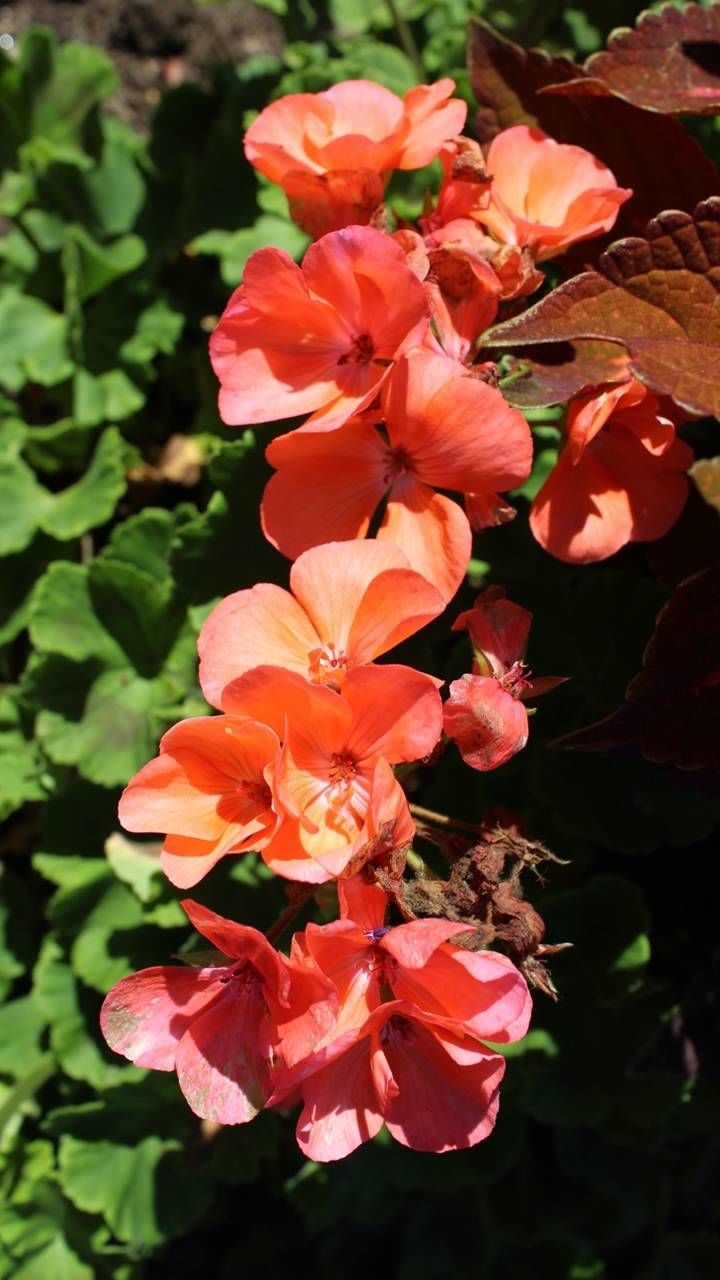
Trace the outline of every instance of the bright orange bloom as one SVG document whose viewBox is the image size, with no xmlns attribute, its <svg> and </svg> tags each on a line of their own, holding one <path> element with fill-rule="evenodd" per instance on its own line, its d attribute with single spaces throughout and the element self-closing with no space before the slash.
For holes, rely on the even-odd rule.
<svg viewBox="0 0 720 1280">
<path fill-rule="evenodd" d="M 271 247 L 256 251 L 247 262 L 242 286 L 234 292 L 210 340 L 212 366 L 220 381 L 219 408 L 221 419 L 229 425 L 248 425 L 312 413 L 306 429 L 319 431 L 338 427 L 371 402 L 397 359 L 424 340 L 428 326 L 428 307 L 422 285 L 409 266 L 402 250 L 391 238 L 371 228 L 354 226 L 329 234 L 308 249 L 300 269 L 285 252 Z"/>
<path fill-rule="evenodd" d="M 185 888 L 195 885 L 226 854 L 266 848 L 281 821 L 273 806 L 271 790 L 272 770 L 280 748 L 278 736 L 264 724 L 222 716 L 185 719 L 169 730 L 161 740 L 160 753 L 133 777 L 120 798 L 119 819 L 128 831 L 167 834 L 161 857 L 162 868 L 173 884 Z"/>
<path fill-rule="evenodd" d="M 543 261 L 556 255 L 571 244 L 610 230 L 615 223 L 620 205 L 631 196 L 631 190 L 619 188 L 612 172 L 589 152 L 579 147 L 558 143 L 538 129 L 517 125 L 498 134 L 490 146 L 487 158 L 488 171 L 492 176 L 491 199 L 488 208 L 474 214 L 503 244 L 528 245 L 537 261 Z"/>
<path fill-rule="evenodd" d="M 466 515 L 455 502 L 434 491 L 436 487 L 468 492 L 493 493 L 522 483 L 530 471 L 532 447 L 530 433 L 523 416 L 505 402 L 501 393 L 441 356 L 418 350 L 399 363 L 383 389 L 381 408 L 372 420 L 384 419 L 386 440 L 367 419 L 355 419 L 338 432 L 320 436 L 295 432 L 273 441 L 267 451 L 268 460 L 279 469 L 266 488 L 262 505 L 263 528 L 270 541 L 291 558 L 329 538 L 344 540 L 365 537 L 375 508 L 386 497 L 388 502 L 377 537 L 394 542 L 406 555 L 412 567 L 431 582 L 446 600 L 453 595 L 462 580 L 471 552 L 471 531 Z"/>
<path fill-rule="evenodd" d="M 432 679 L 408 668 L 390 665 L 355 668 L 346 675 L 340 695 L 320 685 L 313 685 L 298 674 L 275 667 L 256 667 L 224 689 L 223 706 L 231 715 L 261 718 L 285 740 L 274 774 L 274 790 L 277 804 L 290 821 L 280 834 L 281 846 L 273 841 L 273 856 L 267 862 L 280 874 L 317 883 L 339 875 L 375 835 L 380 822 L 395 821 L 397 843 L 409 842 L 414 831 L 403 792 L 388 766 L 429 756 L 439 739 L 442 720 L 441 701 Z"/>
<path fill-rule="evenodd" d="M 630 541 L 655 540 L 668 531 L 679 516 L 688 495 L 687 470 L 694 458 L 689 446 L 676 438 L 676 425 L 664 412 L 660 401 L 635 379 L 600 393 L 574 399 L 567 410 L 567 442 L 552 473 L 534 499 L 529 521 L 536 540 L 557 558 L 572 563 L 588 563 L 609 557 Z"/>
<path fill-rule="evenodd" d="M 319 93 L 289 94 L 264 109 L 245 134 L 245 154 L 252 165 L 272 181 L 281 185 L 288 197 L 291 213 L 298 225 L 315 237 L 354 223 L 365 224 L 382 200 L 387 179 L 393 169 L 417 169 L 433 161 L 445 141 L 462 131 L 468 109 L 460 99 L 449 99 L 455 86 L 453 81 L 445 78 L 433 85 L 413 88 L 401 99 L 380 84 L 364 80 L 346 81 Z"/>
<path fill-rule="evenodd" d="M 200 682 L 205 696 L 211 704 L 220 707 L 225 686 L 248 670 L 261 665 L 273 665 L 297 672 L 313 682 L 339 688 L 349 668 L 369 664 L 442 612 L 445 603 L 433 586 L 410 568 L 406 556 L 389 542 L 360 541 L 352 543 L 331 543 L 308 550 L 294 564 L 289 575 L 292 594 L 275 585 L 263 583 L 224 598 L 209 615 L 199 636 Z"/>
</svg>

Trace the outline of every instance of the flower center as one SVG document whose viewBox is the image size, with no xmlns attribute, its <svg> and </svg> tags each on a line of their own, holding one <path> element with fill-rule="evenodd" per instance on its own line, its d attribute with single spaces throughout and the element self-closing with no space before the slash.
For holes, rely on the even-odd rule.
<svg viewBox="0 0 720 1280">
<path fill-rule="evenodd" d="M 329 772 L 329 782 L 331 787 L 341 788 L 345 791 L 351 785 L 357 774 L 357 767 L 353 757 L 344 755 L 332 754 Z"/>
<path fill-rule="evenodd" d="M 259 809 L 267 809 L 271 807 L 272 801 L 272 795 L 269 786 L 263 781 L 242 781 L 237 783 L 235 788 L 236 794 L 254 805 Z"/>
<path fill-rule="evenodd" d="M 369 334 L 365 333 L 354 337 L 350 350 L 339 357 L 338 364 L 344 365 L 349 363 L 362 364 L 368 364 L 372 361 L 375 354 L 375 349 L 373 341 Z"/>
<path fill-rule="evenodd" d="M 321 647 L 313 650 L 308 654 L 309 662 L 309 676 L 314 683 L 338 686 L 349 665 L 349 659 L 344 649 L 339 649 L 332 643 L 327 643 Z"/>
<path fill-rule="evenodd" d="M 520 698 L 525 691 L 530 688 L 531 682 L 529 678 L 531 674 L 523 661 L 516 661 L 499 680 L 500 685 L 515 698 Z"/>
<path fill-rule="evenodd" d="M 409 453 L 401 447 L 387 449 L 384 459 L 385 469 L 383 479 L 386 484 L 391 484 L 401 477 L 411 473 L 413 469 L 413 462 Z"/>
</svg>

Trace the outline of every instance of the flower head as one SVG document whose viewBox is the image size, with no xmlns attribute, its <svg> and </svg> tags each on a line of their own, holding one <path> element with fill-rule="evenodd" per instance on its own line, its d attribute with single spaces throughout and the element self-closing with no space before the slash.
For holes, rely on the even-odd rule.
<svg viewBox="0 0 720 1280">
<path fill-rule="evenodd" d="M 519 485 L 529 474 L 532 444 L 524 417 L 506 403 L 501 393 L 445 357 L 420 350 L 403 359 L 383 389 L 380 412 L 370 417 L 384 420 L 384 437 L 367 417 L 354 419 L 339 431 L 323 436 L 295 432 L 271 442 L 266 457 L 279 469 L 266 488 L 262 506 L 263 527 L 270 541 L 291 558 L 329 538 L 352 539 L 365 536 L 378 503 L 388 499 L 378 536 L 402 548 L 412 568 L 432 583 L 446 600 L 455 592 L 463 578 L 471 551 L 471 528 L 462 509 L 435 488 L 489 493 Z"/>
<path fill-rule="evenodd" d="M 289 94 L 265 107 L 245 135 L 245 154 L 252 165 L 272 181 L 280 184 L 288 197 L 292 218 L 313 237 L 354 223 L 365 224 L 383 199 L 386 180 L 392 169 L 416 169 L 432 162 L 446 140 L 461 132 L 468 111 L 462 100 L 449 97 L 455 86 L 452 80 L 444 79 L 431 86 L 417 86 L 401 98 L 379 84 L 365 80 L 346 81 L 317 94 Z"/>
<path fill-rule="evenodd" d="M 189 718 L 176 724 L 162 737 L 159 755 L 143 767 L 127 784 L 119 805 L 119 817 L 125 829 L 135 832 L 160 832 L 166 835 L 160 862 L 171 882 L 185 889 L 197 883 L 224 855 L 266 848 L 281 822 L 274 808 L 271 787 L 273 768 L 281 746 L 277 735 L 264 724 L 226 716 Z"/>
<path fill-rule="evenodd" d="M 530 517 L 531 530 L 539 543 L 559 559 L 572 563 L 588 563 L 606 558 L 631 541 L 655 540 L 667 532 L 679 517 L 689 492 L 686 471 L 694 459 L 690 447 L 676 437 L 676 423 L 666 414 L 660 401 L 634 378 L 627 383 L 571 401 L 567 415 L 566 444 L 551 475 L 533 500 Z"/>
<path fill-rule="evenodd" d="M 221 385 L 219 396 L 220 417 L 229 425 L 261 423 L 312 413 L 304 428 L 316 431 L 335 429 L 371 402 L 397 359 L 424 340 L 430 317 L 423 287 L 407 263 L 403 250 L 389 237 L 369 227 L 353 226 L 327 235 L 308 249 L 301 268 L 284 251 L 264 247 L 249 257 L 242 284 L 232 296 L 212 336 L 210 346 L 212 364 Z"/>
<path fill-rule="evenodd" d="M 402 789 L 389 766 L 430 755 L 441 732 L 442 708 L 434 680 L 408 668 L 388 665 L 353 668 L 345 677 L 341 695 L 322 685 L 313 685 L 297 673 L 274 667 L 258 667 L 225 687 L 222 706 L 234 716 L 262 717 L 283 739 L 283 749 L 274 772 L 274 799 L 287 819 L 277 839 L 262 854 L 272 869 L 291 878 L 319 883 L 342 874 L 386 822 L 394 825 L 397 845 L 410 842 L 414 830 Z"/>
<path fill-rule="evenodd" d="M 538 129 L 518 124 L 498 134 L 491 143 L 487 157 L 487 168 L 492 177 L 491 197 L 488 207 L 475 215 L 500 242 L 529 247 L 538 262 L 551 258 L 572 244 L 612 229 L 621 204 L 633 193 L 618 186 L 612 172 L 589 152 L 579 147 L 558 143 Z"/>
<path fill-rule="evenodd" d="M 280 1061 L 289 1066 L 308 1054 L 333 1022 L 335 1000 L 331 986 L 309 968 L 296 966 L 278 954 L 259 931 L 230 921 L 189 900 L 182 904 L 192 923 L 228 960 L 202 967 L 160 966 L 140 971 L 118 982 L 106 997 L 101 1012 L 101 1028 L 110 1047 L 139 1066 L 177 1072 L 180 1087 L 191 1109 L 199 1116 L 225 1125 L 250 1121 L 265 1104 L 273 1088 L 274 1075 Z"/>
<path fill-rule="evenodd" d="M 427 623 L 444 609 L 444 601 L 432 585 L 411 569 L 405 555 L 390 542 L 360 541 L 352 543 L 331 543 L 310 549 L 298 558 L 290 572 L 291 593 L 271 584 L 262 584 L 226 597 L 210 614 L 199 636 L 200 678 L 204 694 L 213 705 L 221 705 L 223 688 L 232 680 L 259 665 L 272 665 L 298 672 L 312 682 L 339 688 L 349 670 L 369 663 Z"/>
<path fill-rule="evenodd" d="M 563 676 L 532 679 L 524 661 L 525 652 L 532 616 L 528 611 L 508 600 L 502 587 L 490 587 L 480 596 L 472 609 L 458 616 L 453 626 L 454 630 L 468 629 L 473 647 L 473 672 L 450 684 L 450 695 L 444 706 L 444 731 L 456 744 L 465 762 L 479 771 L 489 771 L 502 765 L 526 745 L 529 729 L 528 714 L 522 702 L 549 691 L 564 681 Z"/>
</svg>

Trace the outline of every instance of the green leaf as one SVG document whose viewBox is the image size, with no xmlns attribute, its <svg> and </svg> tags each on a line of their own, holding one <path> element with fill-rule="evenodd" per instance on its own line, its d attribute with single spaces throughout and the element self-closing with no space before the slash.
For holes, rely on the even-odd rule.
<svg viewBox="0 0 720 1280">
<path fill-rule="evenodd" d="M 114 559 L 110 554 L 104 554 L 90 563 L 88 575 L 90 594 L 95 614 L 107 632 L 122 648 L 128 662 L 136 671 L 148 677 L 158 673 L 182 624 L 185 611 L 183 603 L 177 598 L 173 582 L 169 579 L 160 583 L 152 576 L 135 565 Z"/>
<path fill-rule="evenodd" d="M 143 842 L 130 839 L 119 832 L 115 832 L 106 840 L 105 851 L 108 862 L 114 873 L 123 883 L 128 885 L 142 903 L 153 903 L 163 891 L 164 879 L 160 866 L 159 857 L 161 846 L 159 842 Z"/>
<path fill-rule="evenodd" d="M 20 67 L 25 77 L 30 96 L 29 133 L 58 140 L 79 141 L 81 128 L 90 110 L 103 98 L 113 92 L 117 85 L 117 76 L 112 64 L 100 50 L 92 45 L 69 42 L 59 45 L 53 33 L 43 28 L 32 28 L 22 41 Z"/>
<path fill-rule="evenodd" d="M 56 562 L 50 566 L 36 587 L 30 609 L 30 633 L 33 645 L 41 652 L 61 655 L 78 662 L 95 657 L 108 667 L 122 667 L 127 663 L 123 651 L 111 638 L 97 619 L 90 592 L 87 568 L 67 562 Z"/>
<path fill-rule="evenodd" d="M 19 294 L 14 288 L 6 287 L 0 294 L 0 385 L 10 390 L 19 390 L 29 379 L 47 386 L 60 382 L 70 376 L 72 369 L 66 346 L 67 328 L 65 318 L 36 298 Z"/>
<path fill-rule="evenodd" d="M 18 1077 L 23 1076 L 26 1071 L 31 1071 L 43 1057 L 41 1040 L 46 1024 L 46 1020 L 33 993 L 6 1003 L 0 1007 L 0 1073 Z"/>
<path fill-rule="evenodd" d="M 91 216 L 97 228 L 106 236 L 118 235 L 130 230 L 142 208 L 146 189 L 145 182 L 133 153 L 136 142 L 134 135 L 127 137 L 120 122 L 109 116 L 103 119 L 104 143 L 99 163 L 81 175 L 80 181 Z"/>
<path fill-rule="evenodd" d="M 130 1066 L 119 1066 L 107 1060 L 110 1055 L 105 1046 L 101 1048 L 97 1028 L 99 1009 L 99 999 L 96 995 L 88 1006 L 80 987 L 75 981 L 70 966 L 64 961 L 62 948 L 49 936 L 45 941 L 35 971 L 35 996 L 40 1009 L 50 1025 L 50 1046 L 65 1073 L 73 1079 L 83 1081 L 100 1090 L 137 1076 L 137 1069 Z"/>
<path fill-rule="evenodd" d="M 145 395 L 122 369 L 115 369 L 96 375 L 79 367 L 76 371 L 73 381 L 73 416 L 79 426 L 95 426 L 104 422 L 123 420 L 131 416 L 145 404 Z"/>
<path fill-rule="evenodd" d="M 24 732 L 18 705 L 11 691 L 7 690 L 0 695 L 0 820 L 3 820 L 27 802 L 43 800 L 48 792 L 45 785 L 45 766 L 37 746 Z"/>
<path fill-rule="evenodd" d="M 141 238 L 133 234 L 124 235 L 109 245 L 100 245 L 81 227 L 75 226 L 67 229 L 63 255 L 63 265 L 66 276 L 77 291 L 77 296 L 83 301 L 87 301 L 116 280 L 136 269 L 146 258 L 146 247 Z"/>
<path fill-rule="evenodd" d="M 182 313 L 172 309 L 164 299 L 159 298 L 141 312 L 138 318 L 134 333 L 121 345 L 119 353 L 122 359 L 128 363 L 141 365 L 148 371 L 152 361 L 158 354 L 170 355 L 174 350 L 184 325 L 184 317 Z"/>
<path fill-rule="evenodd" d="M 253 226 L 233 231 L 215 230 L 207 231 L 191 242 L 190 249 L 195 253 L 217 256 L 220 260 L 220 270 L 223 281 L 233 287 L 240 282 L 248 258 L 255 251 L 269 245 L 283 249 L 294 258 L 299 258 L 308 244 L 308 238 L 289 220 L 269 214 L 262 214 Z"/>
<path fill-rule="evenodd" d="M 117 429 L 111 426 L 102 435 L 88 469 L 79 481 L 55 497 L 41 522 L 45 532 L 60 540 L 72 539 L 110 519 L 120 498 L 126 489 L 126 472 L 131 452 Z"/>
<path fill-rule="evenodd" d="M 32 540 L 43 516 L 52 502 L 50 495 L 37 481 L 31 469 L 19 457 L 12 460 L 0 460 L 0 556 L 25 550 Z"/>
<path fill-rule="evenodd" d="M 211 1190 L 208 1184 L 200 1183 L 181 1153 L 180 1144 L 149 1136 L 133 1147 L 109 1142 L 87 1142 L 65 1134 L 60 1140 L 59 1157 L 60 1176 L 64 1191 L 76 1206 L 86 1212 L 101 1213 L 115 1235 L 137 1249 L 146 1250 L 189 1229 L 204 1213 L 210 1201 Z"/>
<path fill-rule="evenodd" d="M 69 717 L 66 711 L 44 707 L 37 716 L 37 737 L 51 759 L 60 764 L 75 765 L 89 781 L 108 787 L 124 784 L 154 753 L 158 737 L 167 720 L 174 718 L 179 690 L 176 683 L 164 676 L 147 680 L 125 669 L 103 671 L 92 683 L 77 717 Z M 81 694 L 79 684 L 74 692 Z"/>
</svg>

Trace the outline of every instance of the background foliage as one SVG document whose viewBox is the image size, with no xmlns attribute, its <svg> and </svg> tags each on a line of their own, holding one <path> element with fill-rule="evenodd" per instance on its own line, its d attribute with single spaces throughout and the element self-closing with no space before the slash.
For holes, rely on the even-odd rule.
<svg viewBox="0 0 720 1280">
<path fill-rule="evenodd" d="M 206 338 L 250 252 L 268 242 L 300 254 L 305 239 L 287 219 L 281 193 L 259 181 L 242 157 L 241 135 L 253 112 L 277 95 L 364 75 L 402 93 L 419 79 L 451 74 L 470 99 L 465 59 L 466 19 L 480 14 L 515 39 L 583 57 L 600 47 L 612 26 L 638 16 L 628 0 L 591 0 L 570 9 L 552 0 L 265 1 L 262 7 L 124 4 L 17 4 L 16 46 L 0 62 L 0 817 L 4 820 L 0 937 L 0 1280 L 109 1280 L 196 1275 L 211 1263 L 220 1280 L 244 1271 L 360 1276 L 377 1267 L 404 1280 L 480 1276 L 485 1280 L 700 1280 L 719 1273 L 718 1210 L 720 1087 L 715 831 L 720 803 L 705 778 L 626 757 L 552 750 L 549 740 L 600 718 L 618 706 L 672 582 L 673 543 L 627 549 L 607 564 L 577 570 L 550 560 L 528 536 L 526 503 L 555 457 L 557 410 L 534 411 L 538 461 L 514 524 L 482 535 L 458 611 L 483 582 L 499 582 L 536 616 L 530 658 L 535 671 L 573 677 L 537 713 L 529 748 L 496 774 L 472 775 L 451 752 L 424 782 L 422 803 L 470 819 L 504 807 L 569 863 L 529 889 L 554 941 L 574 943 L 552 966 L 560 1002 L 538 998 L 533 1030 L 512 1055 L 497 1132 L 477 1149 L 439 1159 L 375 1141 L 341 1165 L 322 1168 L 302 1161 L 288 1119 L 265 1113 L 248 1128 L 218 1132 L 191 1117 L 172 1078 L 137 1070 L 106 1052 L 96 1025 L 101 998 L 113 981 L 190 946 L 186 921 L 148 846 L 119 834 L 115 810 L 120 787 L 153 752 L 158 735 L 176 719 L 206 710 L 196 680 L 195 637 L 217 596 L 264 579 L 286 582 L 287 565 L 261 538 L 257 519 L 267 433 L 227 431 L 218 420 Z M 224 860 L 196 891 L 198 901 L 264 928 L 283 908 L 282 888 L 252 857 Z M 440 619 L 407 649 L 409 660 L 453 678 L 468 665 L 463 645 Z M 396 208 L 415 213 L 427 175 L 410 174 L 394 190 Z M 713 121 L 695 128 L 717 159 Z"/>
</svg>

